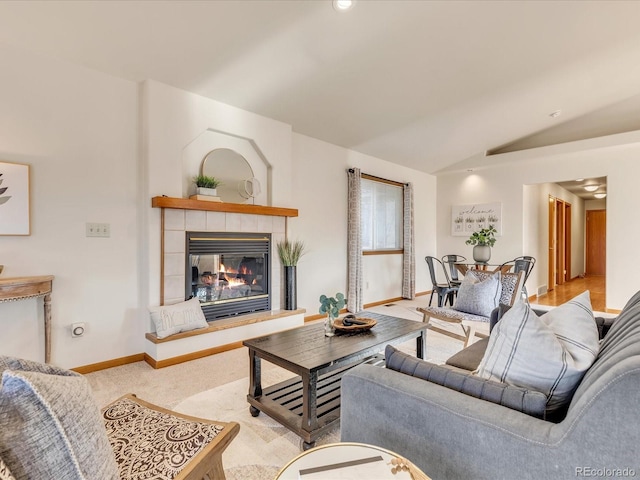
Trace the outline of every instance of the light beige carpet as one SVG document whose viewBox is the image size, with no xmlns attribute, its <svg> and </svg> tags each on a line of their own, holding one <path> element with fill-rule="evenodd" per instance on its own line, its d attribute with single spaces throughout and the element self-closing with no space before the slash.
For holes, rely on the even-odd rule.
<svg viewBox="0 0 640 480">
<path fill-rule="evenodd" d="M 252 417 L 249 411 L 249 405 L 246 400 L 249 385 L 248 378 L 244 378 L 189 397 L 175 406 L 173 410 L 190 415 L 221 421 L 237 421 L 240 425 L 240 432 L 223 454 L 223 463 L 227 480 L 266 480 L 273 479 L 282 467 L 301 452 L 301 439 L 296 435 L 262 412 L 258 417 Z M 290 378 L 291 374 L 283 370 L 278 371 L 274 370 L 263 375 L 263 385 L 269 385 Z M 339 441 L 339 425 L 319 439 L 316 444 L 320 445 Z"/>
<path fill-rule="evenodd" d="M 141 398 L 166 408 L 173 409 L 189 414 L 224 421 L 238 421 L 241 426 L 240 432 L 225 452 L 223 460 L 228 480 L 268 480 L 274 478 L 280 467 L 301 452 L 300 438 L 264 414 L 256 418 L 250 416 L 247 400 L 249 363 L 247 349 L 244 347 L 215 355 L 156 370 L 144 362 L 139 362 L 92 373 L 86 375 L 92 387 L 98 405 L 104 406 L 126 393 L 135 393 Z M 426 358 L 439 364 L 462 348 L 462 342 L 431 331 L 427 336 Z M 414 308 L 428 304 L 428 298 L 420 297 L 414 301 L 404 300 L 371 308 L 374 312 L 420 321 L 423 317 Z M 291 373 L 265 361 L 262 365 L 263 385 L 267 386 L 290 377 Z M 330 443 L 339 440 L 339 430 L 336 426 L 336 431 L 319 440 L 317 444 Z M 403 351 L 415 355 L 415 340 L 398 346 Z"/>
</svg>

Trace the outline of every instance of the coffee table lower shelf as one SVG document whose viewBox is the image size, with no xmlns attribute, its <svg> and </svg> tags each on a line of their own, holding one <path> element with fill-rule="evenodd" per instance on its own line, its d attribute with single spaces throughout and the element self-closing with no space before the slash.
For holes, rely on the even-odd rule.
<svg viewBox="0 0 640 480">
<path fill-rule="evenodd" d="M 305 450 L 314 446 L 316 439 L 329 430 L 340 420 L 340 388 L 342 376 L 349 370 L 362 363 L 368 363 L 377 365 L 384 364 L 384 356 L 376 355 L 363 362 L 356 363 L 333 370 L 319 376 L 315 390 L 316 400 L 316 427 L 308 430 L 303 427 L 304 410 L 303 391 L 303 383 L 301 377 L 297 376 L 274 385 L 264 388 L 261 396 L 257 397 L 246 395 L 250 406 L 252 416 L 258 416 L 260 412 L 264 412 L 303 439 Z"/>
</svg>

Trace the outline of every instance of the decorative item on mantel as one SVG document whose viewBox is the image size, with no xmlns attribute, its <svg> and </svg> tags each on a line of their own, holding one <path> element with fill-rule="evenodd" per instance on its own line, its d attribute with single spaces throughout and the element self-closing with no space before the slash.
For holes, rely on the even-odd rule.
<svg viewBox="0 0 640 480">
<path fill-rule="evenodd" d="M 486 228 L 482 228 L 481 230 L 474 232 L 466 242 L 467 245 L 474 245 L 473 252 L 473 258 L 478 263 L 486 263 L 490 260 L 491 254 L 491 247 L 493 247 L 496 241 L 495 235 L 497 232 L 493 225 L 490 225 Z"/>
<path fill-rule="evenodd" d="M 304 242 L 299 240 L 293 241 L 286 240 L 277 243 L 278 253 L 283 266 L 285 283 L 284 284 L 285 287 L 284 296 L 285 303 L 284 310 L 297 310 L 297 285 L 296 274 L 297 264 L 305 249 Z"/>
<path fill-rule="evenodd" d="M 188 198 L 195 200 L 200 200 L 216 202 L 222 202 L 221 198 L 217 194 L 217 187 L 221 185 L 221 181 L 215 177 L 204 175 L 199 175 L 193 178 L 193 181 L 196 185 L 196 195 L 192 195 Z"/>
<path fill-rule="evenodd" d="M 328 337 L 334 336 L 335 332 L 335 328 L 334 324 L 335 320 L 339 315 L 340 310 L 345 307 L 346 301 L 345 295 L 339 292 L 335 297 L 328 297 L 325 295 L 321 295 L 319 299 L 321 305 L 319 311 L 320 314 L 327 314 L 327 317 L 324 322 L 324 335 Z"/>
</svg>

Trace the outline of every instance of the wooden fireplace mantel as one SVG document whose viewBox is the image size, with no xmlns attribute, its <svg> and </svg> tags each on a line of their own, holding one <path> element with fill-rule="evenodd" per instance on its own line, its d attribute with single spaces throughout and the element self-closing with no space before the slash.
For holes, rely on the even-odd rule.
<svg viewBox="0 0 640 480">
<path fill-rule="evenodd" d="M 161 196 L 152 197 L 152 207 L 191 210 L 200 210 L 233 213 L 255 214 L 264 215 L 290 217 L 298 217 L 298 209 L 256 205 L 219 202 L 213 202 Z"/>
</svg>

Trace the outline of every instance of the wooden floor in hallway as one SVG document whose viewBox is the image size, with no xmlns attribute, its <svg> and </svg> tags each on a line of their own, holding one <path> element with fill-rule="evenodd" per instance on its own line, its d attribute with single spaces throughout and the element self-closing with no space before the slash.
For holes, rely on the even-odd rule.
<svg viewBox="0 0 640 480">
<path fill-rule="evenodd" d="M 605 276 L 587 276 L 583 278 L 576 278 L 562 285 L 557 285 L 553 290 L 531 302 L 533 304 L 556 306 L 563 304 L 586 290 L 590 291 L 591 304 L 594 311 L 606 312 L 605 290 Z"/>
</svg>

